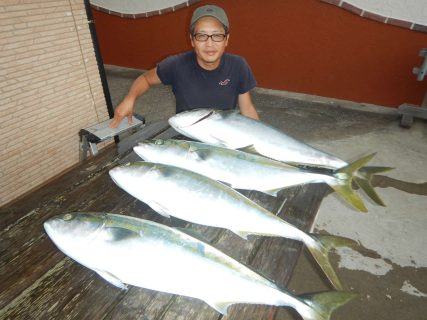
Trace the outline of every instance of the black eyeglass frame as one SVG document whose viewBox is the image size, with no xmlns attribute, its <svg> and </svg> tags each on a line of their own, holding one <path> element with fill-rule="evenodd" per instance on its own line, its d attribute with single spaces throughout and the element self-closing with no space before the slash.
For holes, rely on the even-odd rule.
<svg viewBox="0 0 427 320">
<path fill-rule="evenodd" d="M 193 37 L 196 41 L 200 42 L 204 42 L 208 41 L 209 38 L 211 38 L 213 42 L 222 42 L 226 39 L 228 34 L 214 34 L 210 35 L 203 33 L 196 33 L 192 35 L 194 36 Z M 205 40 L 197 39 L 198 36 L 203 36 L 207 38 Z M 215 40 L 214 37 L 216 36 L 220 36 L 223 38 L 220 40 Z"/>
</svg>

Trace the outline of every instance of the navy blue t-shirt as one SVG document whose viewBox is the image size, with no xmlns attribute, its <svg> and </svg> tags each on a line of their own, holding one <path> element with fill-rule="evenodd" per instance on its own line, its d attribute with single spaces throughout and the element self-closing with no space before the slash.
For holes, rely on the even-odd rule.
<svg viewBox="0 0 427 320">
<path fill-rule="evenodd" d="M 225 53 L 221 58 L 220 65 L 214 70 L 206 70 L 199 66 L 196 59 L 195 51 L 191 51 L 180 54 L 171 56 L 160 62 L 157 66 L 157 74 L 164 85 L 171 85 L 176 99 L 176 113 L 197 108 L 212 108 L 226 110 L 235 108 L 238 100 L 238 95 L 247 92 L 256 86 L 256 81 L 250 68 L 246 61 L 241 57 L 236 55 Z"/>
</svg>

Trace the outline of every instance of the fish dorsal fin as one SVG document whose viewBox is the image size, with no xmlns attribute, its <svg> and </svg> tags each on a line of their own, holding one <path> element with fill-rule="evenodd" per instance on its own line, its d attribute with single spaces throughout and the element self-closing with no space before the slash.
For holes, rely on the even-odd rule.
<svg viewBox="0 0 427 320">
<path fill-rule="evenodd" d="M 104 270 L 102 270 L 94 269 L 97 274 L 98 274 L 108 282 L 115 286 L 120 288 L 126 290 L 128 289 L 126 283 L 125 285 L 122 281 L 112 274 Z"/>
<path fill-rule="evenodd" d="M 227 313 L 228 307 L 234 303 L 232 302 L 225 302 L 211 301 L 207 301 L 205 300 L 206 303 L 220 313 L 224 315 L 228 314 Z"/>
<path fill-rule="evenodd" d="M 260 154 L 256 149 L 254 145 L 252 145 L 254 144 L 250 145 L 237 149 L 243 152 L 245 152 L 253 154 L 260 155 Z"/>
</svg>

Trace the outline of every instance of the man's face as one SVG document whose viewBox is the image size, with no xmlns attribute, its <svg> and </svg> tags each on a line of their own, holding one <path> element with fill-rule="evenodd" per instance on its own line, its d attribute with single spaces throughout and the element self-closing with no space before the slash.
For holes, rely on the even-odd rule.
<svg viewBox="0 0 427 320">
<path fill-rule="evenodd" d="M 216 19 L 210 16 L 201 18 L 196 22 L 193 35 L 190 35 L 192 45 L 196 54 L 199 65 L 203 68 L 208 70 L 212 70 L 218 67 L 220 63 L 220 60 L 228 43 L 229 34 L 223 41 L 217 42 L 213 41 L 211 36 L 207 41 L 198 41 L 194 38 L 194 34 L 204 34 L 208 35 L 219 34 L 226 34 L 223 25 Z"/>
</svg>

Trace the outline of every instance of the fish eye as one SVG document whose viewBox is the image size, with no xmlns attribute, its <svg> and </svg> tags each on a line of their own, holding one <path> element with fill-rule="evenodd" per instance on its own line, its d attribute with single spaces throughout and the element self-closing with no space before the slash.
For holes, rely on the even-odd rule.
<svg viewBox="0 0 427 320">
<path fill-rule="evenodd" d="M 68 221 L 72 219 L 73 217 L 73 215 L 71 214 L 66 214 L 63 216 L 63 220 L 66 221 Z"/>
<path fill-rule="evenodd" d="M 156 145 L 160 145 L 164 144 L 164 143 L 163 139 L 157 139 L 155 142 Z"/>
</svg>

